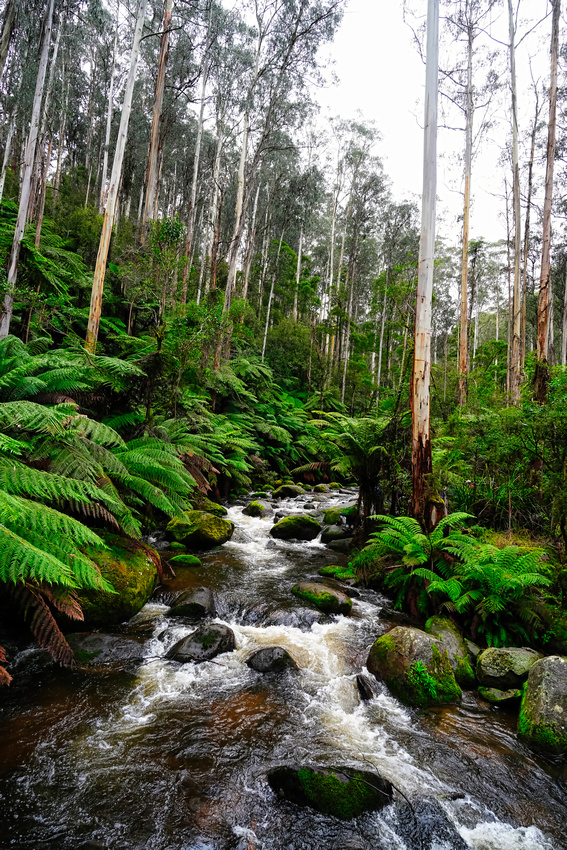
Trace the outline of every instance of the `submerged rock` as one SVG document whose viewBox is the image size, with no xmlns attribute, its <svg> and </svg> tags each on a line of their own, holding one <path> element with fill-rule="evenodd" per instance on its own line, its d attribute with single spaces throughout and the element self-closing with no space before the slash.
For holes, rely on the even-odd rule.
<svg viewBox="0 0 567 850">
<path fill-rule="evenodd" d="M 315 539 L 321 530 L 321 526 L 313 517 L 305 516 L 289 516 L 280 520 L 274 525 L 270 531 L 270 535 L 275 538 L 287 540 L 296 539 L 302 541 L 309 541 Z"/>
<path fill-rule="evenodd" d="M 477 661 L 476 672 L 479 683 L 488 688 L 495 688 L 501 690 L 507 690 L 513 688 L 519 688 L 526 681 L 530 670 L 537 661 L 543 657 L 540 653 L 527 647 L 515 648 L 517 647 L 503 648 L 490 647 L 479 654 Z"/>
<path fill-rule="evenodd" d="M 259 673 L 279 673 L 289 669 L 298 669 L 298 665 L 285 648 L 276 646 L 274 647 L 266 647 L 256 651 L 249 656 L 246 661 L 247 666 Z"/>
<path fill-rule="evenodd" d="M 72 649 L 78 664 L 92 666 L 125 661 L 134 661 L 138 662 L 144 658 L 144 645 L 138 641 L 124 636 L 117 636 L 97 633 L 93 634 L 83 633 L 66 634 L 66 638 Z"/>
<path fill-rule="evenodd" d="M 195 511 L 185 511 L 183 519 L 176 517 L 169 522 L 167 528 L 168 533 L 191 549 L 210 549 L 221 545 L 231 539 L 235 527 L 233 522 L 218 517 L 206 512 L 193 510 Z"/>
<path fill-rule="evenodd" d="M 252 502 L 243 510 L 243 514 L 252 517 L 262 517 L 273 514 L 273 510 L 270 504 L 261 500 L 257 500 Z"/>
<path fill-rule="evenodd" d="M 429 619 L 425 626 L 425 630 L 441 641 L 447 650 L 449 658 L 457 683 L 466 689 L 474 686 L 476 680 L 469 653 L 463 637 L 454 623 L 447 618 L 435 616 Z"/>
<path fill-rule="evenodd" d="M 470 845 L 462 838 L 442 807 L 437 801 L 425 799 L 412 801 L 412 808 L 405 806 L 396 807 L 395 817 L 397 821 L 396 831 L 403 840 L 403 846 L 409 850 L 439 850 L 445 848 L 452 850 L 470 850 Z"/>
<path fill-rule="evenodd" d="M 567 659 L 559 656 L 550 656 L 539 660 L 531 667 L 524 690 L 518 722 L 518 735 L 534 748 L 545 752 L 567 754 Z"/>
<path fill-rule="evenodd" d="M 331 587 L 327 585 L 314 582 L 300 582 L 292 587 L 292 593 L 297 596 L 305 600 L 310 602 L 325 613 L 332 614 L 342 614 L 346 615 L 350 613 L 352 606 L 352 601 L 346 594 L 339 590 Z"/>
<path fill-rule="evenodd" d="M 230 628 L 222 624 L 211 623 L 203 625 L 189 635 L 183 638 L 171 647 L 166 654 L 166 658 L 183 663 L 187 663 L 193 661 L 199 663 L 208 661 L 220 654 L 234 650 L 236 646 L 234 634 Z"/>
<path fill-rule="evenodd" d="M 378 810 L 392 802 L 393 788 L 390 782 L 377 774 L 366 771 L 343 767 L 331 767 L 281 766 L 269 771 L 267 779 L 270 786 L 280 799 L 284 799 L 301 806 L 309 806 L 321 812 L 346 820 L 353 818 L 366 811 Z"/>
<path fill-rule="evenodd" d="M 168 617 L 181 616 L 195 618 L 203 618 L 216 615 L 216 610 L 214 596 L 211 590 L 205 587 L 198 587 L 197 589 L 184 591 L 176 598 L 171 608 L 167 613 Z"/>
<path fill-rule="evenodd" d="M 326 544 L 332 541 L 344 539 L 352 535 L 351 533 L 346 527 L 337 525 L 333 525 L 329 526 L 324 526 L 321 537 L 321 542 Z"/>
<path fill-rule="evenodd" d="M 340 540 L 333 540 L 326 544 L 328 548 L 341 553 L 348 554 L 351 550 L 354 542 L 352 537 L 347 537 Z"/>
<path fill-rule="evenodd" d="M 460 701 L 462 694 L 461 690 L 455 679 L 446 648 L 443 643 L 417 628 L 397 626 L 388 633 L 377 639 L 371 648 L 367 663 L 368 670 L 376 677 L 384 681 L 392 693 L 405 704 L 422 708 Z"/>
<path fill-rule="evenodd" d="M 361 674 L 356 675 L 356 684 L 359 695 L 361 700 L 366 701 L 373 699 L 374 693 L 370 679 L 368 677 Z"/>
<path fill-rule="evenodd" d="M 117 535 L 103 533 L 103 538 L 109 549 L 89 547 L 85 553 L 98 565 L 103 576 L 117 592 L 113 594 L 88 588 L 82 588 L 76 592 L 83 612 L 85 626 L 104 627 L 117 624 L 128 620 L 141 610 L 152 594 L 158 578 L 157 566 L 159 555 L 147 545 Z"/>
</svg>

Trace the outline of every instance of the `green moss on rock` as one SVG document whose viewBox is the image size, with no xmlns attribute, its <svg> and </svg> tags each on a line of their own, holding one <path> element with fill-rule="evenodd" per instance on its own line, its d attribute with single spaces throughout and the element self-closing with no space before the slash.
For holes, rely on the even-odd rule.
<svg viewBox="0 0 567 850">
<path fill-rule="evenodd" d="M 330 508 L 323 511 L 324 521 L 326 525 L 341 525 L 341 516 L 351 517 L 355 518 L 358 512 L 358 508 L 356 504 L 354 505 L 340 505 L 333 508 Z"/>
<path fill-rule="evenodd" d="M 551 656 L 537 661 L 530 670 L 528 679 L 524 686 L 517 730 L 519 736 L 535 749 L 556 754 L 567 754 L 567 659 L 559 656 Z"/>
<path fill-rule="evenodd" d="M 476 681 L 475 675 L 470 658 L 470 654 L 463 638 L 455 624 L 447 618 L 435 616 L 426 621 L 425 631 L 435 637 L 442 642 L 447 650 L 452 669 L 458 684 L 465 688 L 472 688 Z"/>
<path fill-rule="evenodd" d="M 219 517 L 223 517 L 227 515 L 227 509 L 223 506 L 201 495 L 193 498 L 191 500 L 197 510 L 203 511 Z"/>
<path fill-rule="evenodd" d="M 210 549 L 223 544 L 231 538 L 234 531 L 234 523 L 203 511 L 184 511 L 184 518 L 176 517 L 167 524 L 167 533 L 192 550 Z"/>
<path fill-rule="evenodd" d="M 340 581 L 351 581 L 358 583 L 359 579 L 350 566 L 344 566 L 330 565 L 319 569 L 319 575 L 323 576 L 332 577 Z"/>
<path fill-rule="evenodd" d="M 174 541 L 170 543 L 168 547 L 169 551 L 184 551 L 186 547 L 181 543 L 177 541 Z"/>
<path fill-rule="evenodd" d="M 267 504 L 259 500 L 254 500 L 243 510 L 243 514 L 252 517 L 261 518 L 267 515 L 272 512 L 271 507 Z"/>
<path fill-rule="evenodd" d="M 312 540 L 316 538 L 321 531 L 321 527 L 319 523 L 315 518 L 305 515 L 299 516 L 289 516 L 282 519 L 273 526 L 270 531 L 270 535 L 274 538 L 288 540 L 292 539 L 307 540 Z"/>
<path fill-rule="evenodd" d="M 347 595 L 340 591 L 314 582 L 302 582 L 292 587 L 292 593 L 312 604 L 324 613 L 348 615 L 352 608 L 352 601 Z"/>
<path fill-rule="evenodd" d="M 201 567 L 202 563 L 200 559 L 195 556 L 188 553 L 183 554 L 171 558 L 169 562 L 173 568 L 194 567 Z"/>
<path fill-rule="evenodd" d="M 115 535 L 103 533 L 101 535 L 109 548 L 107 550 L 89 547 L 85 553 L 98 565 L 103 576 L 115 588 L 116 594 L 106 593 L 92 589 L 80 589 L 77 594 L 83 611 L 85 625 L 91 627 L 105 627 L 129 620 L 140 610 L 150 597 L 157 582 L 157 566 L 158 554 L 149 547 L 135 541 Z"/>
</svg>

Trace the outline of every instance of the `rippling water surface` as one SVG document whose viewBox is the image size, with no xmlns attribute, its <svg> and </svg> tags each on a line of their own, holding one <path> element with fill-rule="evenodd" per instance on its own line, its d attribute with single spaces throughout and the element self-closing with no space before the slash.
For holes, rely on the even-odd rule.
<svg viewBox="0 0 567 850">
<path fill-rule="evenodd" d="M 325 617 L 305 607 L 289 592 L 296 581 L 317 576 L 319 568 L 342 559 L 320 543 L 278 543 L 268 549 L 270 520 L 248 518 L 235 506 L 229 512 L 238 527 L 232 542 L 203 558 L 203 568 L 180 570 L 160 599 L 181 588 L 206 585 L 216 593 L 218 620 L 233 628 L 238 650 L 201 665 L 180 665 L 165 659 L 168 647 L 195 628 L 187 621 L 167 618 L 167 605 L 153 602 L 116 634 L 138 646 L 130 660 L 108 662 L 69 674 L 40 664 L 41 656 L 27 651 L 19 658 L 21 674 L 0 697 L 0 848 L 72 850 L 106 848 L 121 850 L 344 850 L 364 848 L 375 850 L 562 850 L 567 847 L 567 771 L 564 764 L 536 757 L 516 741 L 514 716 L 488 706 L 470 691 L 459 705 L 418 713 L 405 708 L 377 683 L 375 699 L 360 703 L 355 684 L 373 640 L 390 626 L 379 615 L 384 599 L 370 591 L 361 591 L 350 617 Z M 265 781 L 268 768 L 289 762 L 354 766 L 378 770 L 398 788 L 393 805 L 348 823 L 276 800 Z M 286 646 L 301 668 L 298 673 L 261 676 L 243 663 L 252 650 L 271 645 Z M 283 502 L 285 512 L 302 511 L 300 502 Z"/>
</svg>

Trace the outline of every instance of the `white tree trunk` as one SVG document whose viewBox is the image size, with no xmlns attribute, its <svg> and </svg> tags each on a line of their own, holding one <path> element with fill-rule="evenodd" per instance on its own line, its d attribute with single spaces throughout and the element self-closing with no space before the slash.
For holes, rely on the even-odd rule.
<svg viewBox="0 0 567 850">
<path fill-rule="evenodd" d="M 298 315 L 298 297 L 301 274 L 302 262 L 303 238 L 303 224 L 300 231 L 300 236 L 298 249 L 296 273 L 296 282 L 294 294 L 293 317 L 294 321 L 297 321 Z"/>
<path fill-rule="evenodd" d="M 412 451 L 413 513 L 416 518 L 420 518 L 428 528 L 434 527 L 437 519 L 427 476 L 432 474 L 432 462 L 430 432 L 430 356 L 432 300 L 435 239 L 437 164 L 437 123 L 439 4 L 438 0 L 428 0 L 425 106 L 424 154 L 422 211 L 417 290 L 415 329 L 415 344 L 412 383 Z"/>
<path fill-rule="evenodd" d="M 12 113 L 6 139 L 3 159 L 2 168 L 0 175 L 0 203 L 2 199 L 6 176 L 10 157 L 12 140 L 15 127 L 16 113 L 16 108 Z"/>
<path fill-rule="evenodd" d="M 265 352 L 270 316 L 275 284 L 279 269 L 279 261 L 284 232 L 282 232 L 279 243 L 275 267 L 272 279 L 267 309 L 265 328 L 264 332 L 262 349 L 261 360 L 262 364 L 264 362 Z"/>
<path fill-rule="evenodd" d="M 520 176 L 519 169 L 518 138 L 517 98 L 517 91 L 515 57 L 515 29 L 513 0 L 508 0 L 509 24 L 509 49 L 512 99 L 512 132 L 513 202 L 514 237 L 514 270 L 513 285 L 511 351 L 510 386 L 512 401 L 517 404 L 520 398 L 521 368 L 521 303 L 520 280 L 521 242 Z"/>
<path fill-rule="evenodd" d="M 248 290 L 251 266 L 254 252 L 256 233 L 256 223 L 257 211 L 260 189 L 260 184 L 258 184 L 255 196 L 247 246 L 245 260 L 244 272 L 243 276 L 244 278 L 242 294 L 242 299 L 246 301 Z"/>
<path fill-rule="evenodd" d="M 108 98 L 107 115 L 105 137 L 103 160 L 99 206 L 99 214 L 102 215 L 106 205 L 106 200 L 108 188 L 107 184 L 108 174 L 108 162 L 110 138 L 113 112 L 114 78 L 115 72 L 118 32 L 118 12 L 117 14 L 113 50 L 112 62 Z"/>
<path fill-rule="evenodd" d="M 34 96 L 30 126 L 24 155 L 23 172 L 18 212 L 8 270 L 7 283 L 7 289 L 0 318 L 0 340 L 8 335 L 13 311 L 14 294 L 16 285 L 18 270 L 18 263 L 28 212 L 41 109 L 52 31 L 54 0 L 50 0 L 46 17 L 42 47 Z"/>
<path fill-rule="evenodd" d="M 459 385 L 459 405 L 466 405 L 467 395 L 468 353 L 468 327 L 467 314 L 468 292 L 468 261 L 472 163 L 473 121 L 474 113 L 472 79 L 472 70 L 474 29 L 470 21 L 470 11 L 467 15 L 468 26 L 467 31 L 467 74 L 465 120 L 464 190 L 464 204 L 461 279 L 461 313 L 460 336 Z M 467 11 L 471 1 L 467 0 Z"/>
<path fill-rule="evenodd" d="M 125 92 L 108 196 L 94 275 L 86 340 L 86 348 L 93 354 L 96 347 L 100 320 L 105 273 L 112 229 L 114 221 L 122 170 L 122 166 L 128 131 L 134 85 L 135 81 L 139 54 L 139 46 L 144 22 L 147 0 L 140 0 L 130 60 L 130 67 Z"/>
<path fill-rule="evenodd" d="M 567 265 L 566 263 L 565 274 L 564 305 L 563 306 L 562 333 L 562 343 L 561 364 L 564 369 L 567 365 Z"/>
</svg>

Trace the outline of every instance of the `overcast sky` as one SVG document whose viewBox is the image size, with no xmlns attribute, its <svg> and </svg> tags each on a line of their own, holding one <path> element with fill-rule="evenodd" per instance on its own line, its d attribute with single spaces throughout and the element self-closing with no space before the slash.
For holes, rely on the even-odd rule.
<svg viewBox="0 0 567 850">
<path fill-rule="evenodd" d="M 403 20 L 402 0 L 350 0 L 343 22 L 331 49 L 339 84 L 321 91 L 318 98 L 325 112 L 345 118 L 355 117 L 357 110 L 376 123 L 383 137 L 377 152 L 382 156 L 386 172 L 392 180 L 395 199 L 420 199 L 422 178 L 423 110 L 422 100 L 425 70 L 414 43 L 411 30 Z M 504 169 L 498 163 L 499 148 L 504 145 L 508 129 L 508 118 L 503 109 L 473 165 L 473 206 L 471 222 L 471 238 L 499 239 L 505 236 L 502 199 Z M 457 242 L 459 225 L 456 218 L 462 210 L 461 180 L 464 134 L 454 130 L 441 130 L 439 139 L 438 186 L 439 231 Z M 536 77 L 546 78 L 549 65 L 548 51 L 550 24 L 549 18 L 523 44 L 518 54 L 518 69 L 520 116 L 520 131 L 528 132 L 532 113 L 528 59 L 529 52 Z M 521 10 L 527 17 L 518 25 L 520 36 L 547 11 L 548 0 L 523 0 Z M 507 20 L 503 3 L 493 27 L 493 34 L 507 41 Z M 504 88 L 501 102 L 505 108 L 509 95 Z M 493 44 L 505 58 L 507 48 Z M 426 11 L 426 0 L 422 0 L 423 15 Z M 414 0 L 414 6 L 420 7 L 420 0 Z"/>
</svg>

